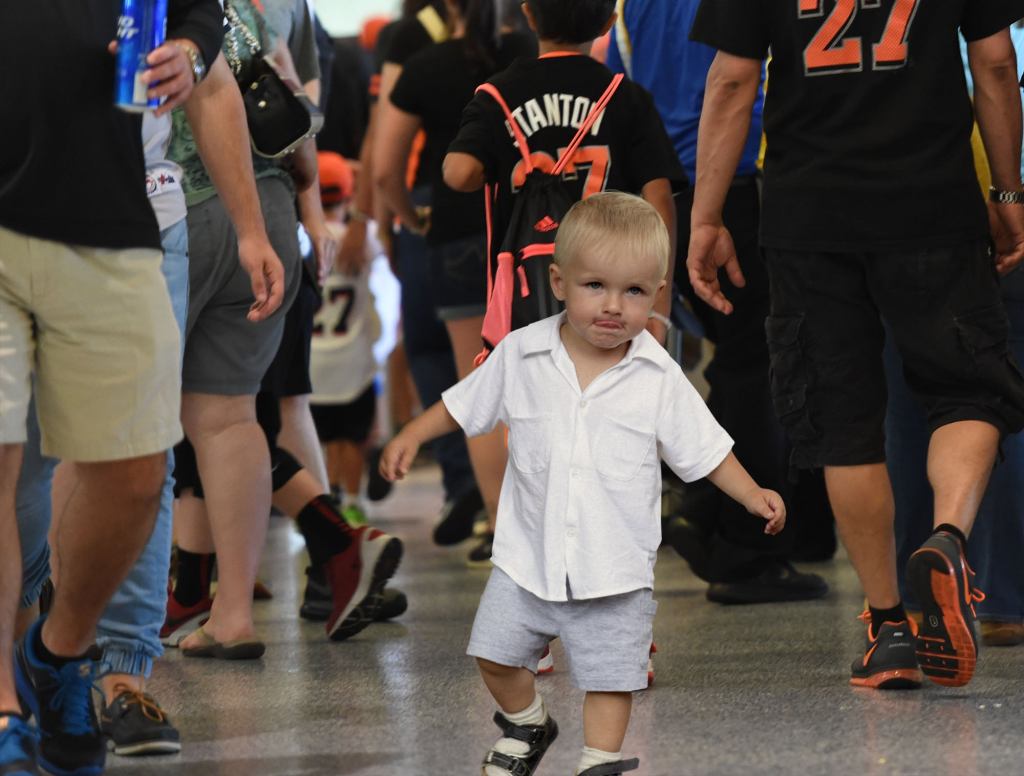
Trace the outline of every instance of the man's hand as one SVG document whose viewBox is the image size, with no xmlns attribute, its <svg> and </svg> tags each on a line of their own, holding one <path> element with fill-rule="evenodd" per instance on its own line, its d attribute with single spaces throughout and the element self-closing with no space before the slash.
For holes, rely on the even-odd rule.
<svg viewBox="0 0 1024 776">
<path fill-rule="evenodd" d="M 239 262 L 250 278 L 252 291 L 255 299 L 247 316 L 248 320 L 255 323 L 266 319 L 276 311 L 282 304 L 285 286 L 285 279 L 283 265 L 266 237 L 260 238 L 239 240 Z"/>
<path fill-rule="evenodd" d="M 786 509 L 782 498 L 777 492 L 767 489 L 757 488 L 747 494 L 743 500 L 743 504 L 750 514 L 764 518 L 767 522 L 764 532 L 770 535 L 775 535 L 782 531 L 786 520 Z"/>
<path fill-rule="evenodd" d="M 745 279 L 742 273 L 730 233 L 723 225 L 701 224 L 692 227 L 686 263 L 691 284 L 700 298 L 716 310 L 727 315 L 732 313 L 733 305 L 722 293 L 718 277 L 718 269 L 724 267 L 732 285 L 740 288 L 745 286 Z"/>
<path fill-rule="evenodd" d="M 1007 274 L 1018 266 L 1024 258 L 1024 206 L 1017 204 L 998 204 L 990 202 L 988 206 L 990 225 L 995 246 L 995 262 L 997 271 L 1002 275 Z"/>
<path fill-rule="evenodd" d="M 185 51 L 185 47 L 195 48 L 195 44 L 187 40 L 169 40 L 149 54 L 147 61 L 149 68 L 142 76 L 143 81 L 152 87 L 146 92 L 149 98 L 167 98 L 154 113 L 158 116 L 164 115 L 185 102 L 191 94 L 195 83 L 190 61 Z"/>
</svg>

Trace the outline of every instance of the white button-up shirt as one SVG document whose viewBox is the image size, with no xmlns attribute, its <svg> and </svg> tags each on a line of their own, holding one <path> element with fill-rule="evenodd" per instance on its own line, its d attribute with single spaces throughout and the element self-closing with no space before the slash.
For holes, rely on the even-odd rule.
<svg viewBox="0 0 1024 776">
<path fill-rule="evenodd" d="M 633 340 L 621 361 L 595 378 L 581 393 L 574 365 L 560 339 L 561 314 L 508 334 L 481 367 L 442 395 L 448 411 L 470 437 L 491 431 L 499 421 L 508 424 L 510 455 L 500 496 L 492 561 L 520 586 L 544 600 L 567 601 L 567 584 L 574 600 L 602 597 L 653 587 L 653 570 L 660 541 L 661 458 L 686 482 L 707 476 L 725 459 L 733 444 L 678 366 L 646 330 Z"/>
</svg>

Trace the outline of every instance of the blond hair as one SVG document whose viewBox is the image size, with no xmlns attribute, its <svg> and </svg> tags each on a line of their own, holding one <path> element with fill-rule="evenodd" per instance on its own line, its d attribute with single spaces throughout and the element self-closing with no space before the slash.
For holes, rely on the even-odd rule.
<svg viewBox="0 0 1024 776">
<path fill-rule="evenodd" d="M 626 248 L 626 258 L 649 256 L 658 260 L 662 278 L 667 273 L 671 240 L 662 218 L 653 206 L 640 197 L 622 192 L 608 191 L 591 196 L 574 204 L 562 221 L 555 240 L 554 261 L 562 268 L 584 248 L 601 250 L 609 244 L 617 248 Z"/>
</svg>

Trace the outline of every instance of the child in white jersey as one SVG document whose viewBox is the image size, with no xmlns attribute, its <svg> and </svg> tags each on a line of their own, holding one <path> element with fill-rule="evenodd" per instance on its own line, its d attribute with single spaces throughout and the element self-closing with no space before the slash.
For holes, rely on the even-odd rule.
<svg viewBox="0 0 1024 776">
<path fill-rule="evenodd" d="M 647 661 L 656 604 L 652 599 L 653 570 L 660 539 L 661 459 L 687 482 L 705 477 L 766 522 L 765 532 L 776 533 L 785 525 L 785 507 L 778 493 L 758 487 L 731 452 L 732 442 L 670 356 L 645 329 L 667 269 L 670 237 L 656 210 L 638 197 L 611 191 L 577 203 L 562 222 L 556 241 L 550 285 L 566 312 L 508 334 L 479 369 L 443 394 L 444 399 L 403 429 L 384 451 L 380 470 L 388 478 L 404 477 L 421 443 L 461 427 L 469 436 L 488 432 L 500 421 L 509 425 L 510 459 L 501 493 L 491 575 L 476 616 L 468 652 L 477 658 L 484 681 L 501 709 L 494 717 L 503 734 L 484 759 L 485 775 L 532 774 L 559 730 L 536 692 L 532 669 L 551 637 L 561 637 L 574 683 L 587 693 L 584 708 L 585 748 L 576 774 L 608 776 L 637 768 L 637 759 L 622 760 L 621 750 L 631 710 L 632 692 L 647 686 Z"/>
<path fill-rule="evenodd" d="M 380 334 L 380 324 L 375 308 L 369 280 L 376 241 L 369 241 L 361 266 L 343 268 L 335 264 L 324 281 L 322 305 L 315 317 L 311 349 L 310 376 L 312 385 L 311 410 L 319 438 L 325 449 L 327 470 L 332 492 L 341 504 L 342 514 L 351 525 L 365 525 L 366 517 L 361 495 L 361 486 L 367 446 L 376 418 L 376 376 L 378 369 L 373 346 Z M 344 207 L 352 194 L 354 182 L 353 172 L 344 158 L 333 152 L 321 151 L 318 156 L 321 198 L 328 226 L 340 241 L 344 231 Z"/>
</svg>

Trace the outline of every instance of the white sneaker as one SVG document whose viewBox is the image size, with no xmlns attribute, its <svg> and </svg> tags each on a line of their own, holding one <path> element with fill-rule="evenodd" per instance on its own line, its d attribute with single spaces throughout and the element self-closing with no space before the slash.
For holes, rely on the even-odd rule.
<svg viewBox="0 0 1024 776">
<path fill-rule="evenodd" d="M 546 647 L 540 659 L 535 673 L 538 675 L 543 675 L 551 673 L 554 671 L 554 661 L 549 646 Z"/>
</svg>

